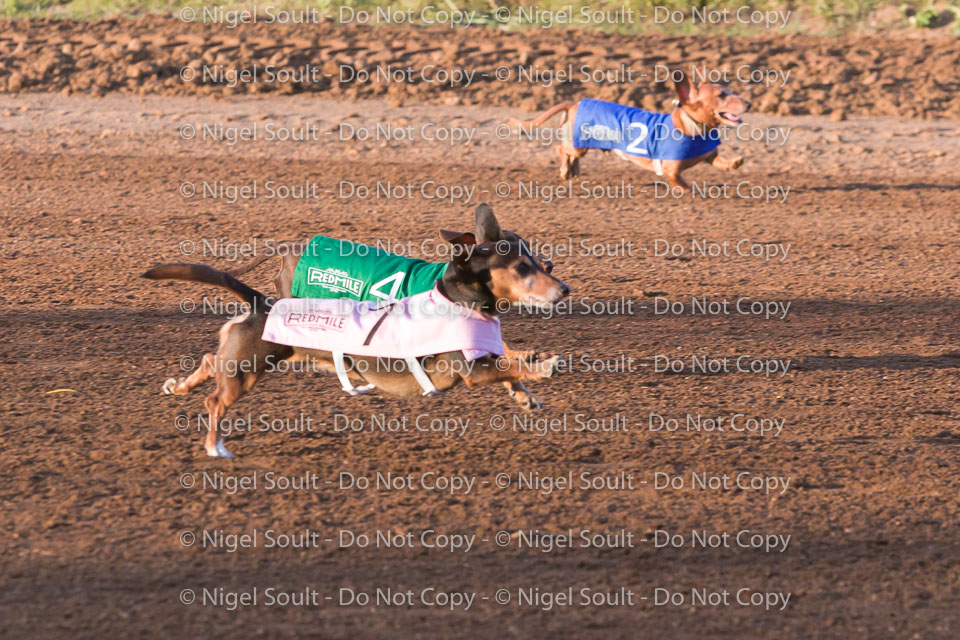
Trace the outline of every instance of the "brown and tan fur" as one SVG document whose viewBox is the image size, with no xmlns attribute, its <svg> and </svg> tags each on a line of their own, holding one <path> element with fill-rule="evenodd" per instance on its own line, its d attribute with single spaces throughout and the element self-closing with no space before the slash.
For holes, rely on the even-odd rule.
<svg viewBox="0 0 960 640">
<path fill-rule="evenodd" d="M 219 425 L 229 407 L 252 389 L 272 365 L 297 358 L 314 362 L 323 370 L 334 371 L 333 355 L 329 352 L 290 347 L 264 341 L 261 337 L 271 303 L 265 296 L 228 274 L 203 265 L 169 264 L 154 267 L 142 275 L 149 279 L 177 279 L 214 285 L 229 290 L 250 306 L 251 312 L 228 321 L 220 330 L 218 351 L 205 355 L 199 369 L 172 388 L 173 393 L 184 394 L 210 378 L 215 378 L 216 388 L 206 399 L 209 429 L 204 444 L 207 454 L 216 457 L 231 457 L 220 436 Z M 544 271 L 517 240 L 510 240 L 501 230 L 489 206 L 478 207 L 476 233 L 458 235 L 452 242 L 472 246 L 470 251 L 457 252 L 438 287 L 442 295 L 454 302 L 470 306 L 490 315 L 497 315 L 497 300 L 519 303 L 550 305 L 569 295 L 570 287 Z M 422 358 L 421 365 L 437 390 L 444 391 L 463 381 L 470 387 L 552 377 L 560 360 L 559 356 L 535 362 L 515 358 L 487 356 L 468 363 L 459 350 Z M 352 381 L 374 385 L 383 392 L 403 396 L 420 396 L 421 388 L 402 360 L 350 356 L 353 364 L 348 373 Z"/>
<path fill-rule="evenodd" d="M 237 277 L 249 272 L 275 256 L 281 257 L 280 268 L 273 280 L 275 291 L 279 298 L 290 298 L 297 265 L 307 246 L 307 244 L 283 244 L 275 252 L 263 254 L 244 264 L 226 272 L 231 275 Z M 543 408 L 540 400 L 519 381 L 508 381 L 503 383 L 510 395 L 522 408 L 529 410 Z M 541 356 L 536 350 L 515 351 L 504 342 L 504 349 L 506 357 L 532 361 Z M 439 235 L 444 241 L 453 243 L 462 238 L 471 242 L 474 234 L 441 230 Z M 551 273 L 555 265 L 550 260 L 527 252 L 531 257 L 535 259 L 546 273 Z M 507 230 L 501 230 L 506 240 L 519 242 L 525 250 L 529 245 L 520 235 Z"/>
<path fill-rule="evenodd" d="M 677 97 L 677 106 L 671 113 L 674 126 L 688 136 L 700 134 L 727 124 L 739 124 L 741 115 L 749 110 L 752 103 L 717 84 L 705 84 L 695 85 L 683 72 L 675 71 L 675 90 Z M 563 180 L 578 176 L 580 159 L 590 150 L 573 147 L 573 128 L 578 107 L 577 103 L 562 103 L 551 108 L 531 121 L 510 120 L 511 126 L 519 126 L 525 131 L 541 126 L 550 119 L 559 114 L 564 113 L 562 142 L 555 147 L 561 160 L 560 175 Z M 721 158 L 716 150 L 707 154 L 683 160 L 661 160 L 661 168 L 663 175 L 671 186 L 686 190 L 690 187 L 682 176 L 682 172 L 698 164 L 707 162 L 717 169 L 725 171 L 739 168 L 743 161 L 743 157 Z M 643 169 L 656 171 L 653 159 L 625 154 L 617 150 L 617 155 Z"/>
</svg>

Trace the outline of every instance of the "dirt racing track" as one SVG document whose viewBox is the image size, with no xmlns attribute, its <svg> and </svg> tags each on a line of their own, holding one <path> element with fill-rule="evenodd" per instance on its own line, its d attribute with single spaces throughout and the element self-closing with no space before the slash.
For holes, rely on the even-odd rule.
<svg viewBox="0 0 960 640">
<path fill-rule="evenodd" d="M 892 89 L 875 94 L 901 106 L 899 115 L 861 103 L 818 111 L 763 108 L 748 121 L 761 130 L 790 129 L 785 144 L 730 140 L 721 151 L 746 157 L 739 173 L 697 167 L 685 175 L 701 192 L 675 199 L 649 174 L 597 152 L 584 157 L 580 179 L 560 184 L 550 146 L 497 137 L 498 124 L 530 113 L 510 96 L 448 103 L 445 95 L 402 101 L 337 94 L 206 96 L 178 90 L 108 91 L 101 97 L 25 83 L 23 92 L 0 94 L 0 202 L 2 257 L 0 482 L 0 634 L 6 637 L 638 637 L 863 638 L 950 637 L 960 621 L 957 374 L 960 367 L 958 177 L 956 98 L 932 114 Z M 478 203 L 489 202 L 504 228 L 522 233 L 573 290 L 569 305 L 552 313 L 506 312 L 501 323 L 511 347 L 563 355 L 566 365 L 554 378 L 528 385 L 545 407 L 523 413 L 500 386 L 455 389 L 438 398 L 347 397 L 332 377 L 305 371 L 268 376 L 230 410 L 232 460 L 208 458 L 201 447 L 204 387 L 187 396 L 163 396 L 160 387 L 213 349 L 231 298 L 200 284 L 140 280 L 144 269 L 160 262 L 199 262 L 226 269 L 274 243 L 327 235 L 423 255 L 438 248 L 438 229 L 469 230 Z M 268 180 L 291 189 L 318 184 L 315 198 L 183 197 L 183 184 L 261 185 Z M 310 141 L 239 140 L 234 144 L 182 134 L 205 123 L 318 132 Z M 468 143 L 364 139 L 383 123 L 422 132 L 425 125 L 477 131 Z M 9 28 L 37 38 L 70 38 L 70 26 L 37 23 Z M 241 279 L 270 294 L 274 261 Z M 160 27 L 147 20 L 123 26 L 127 34 Z M 890 40 L 890 51 L 926 46 L 937 47 Z M 547 33 L 530 48 L 554 46 Z"/>
</svg>

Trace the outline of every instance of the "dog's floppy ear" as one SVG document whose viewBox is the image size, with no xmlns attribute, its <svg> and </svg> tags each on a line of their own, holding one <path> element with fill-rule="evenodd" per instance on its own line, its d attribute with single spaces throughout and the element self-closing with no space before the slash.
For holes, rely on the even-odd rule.
<svg viewBox="0 0 960 640">
<path fill-rule="evenodd" d="M 453 244 L 472 245 L 476 244 L 476 239 L 473 232 L 456 232 L 442 229 L 438 232 L 442 240 L 448 243 Z"/>
<path fill-rule="evenodd" d="M 674 80 L 674 86 L 676 94 L 680 104 L 689 104 L 695 101 L 696 89 L 692 81 L 683 71 L 678 69 L 672 72 L 671 76 Z"/>
<path fill-rule="evenodd" d="M 483 244 L 487 242 L 494 242 L 499 241 L 502 237 L 502 233 L 499 224 L 490 207 L 486 204 L 480 204 L 476 210 L 476 239 L 478 244 Z"/>
</svg>

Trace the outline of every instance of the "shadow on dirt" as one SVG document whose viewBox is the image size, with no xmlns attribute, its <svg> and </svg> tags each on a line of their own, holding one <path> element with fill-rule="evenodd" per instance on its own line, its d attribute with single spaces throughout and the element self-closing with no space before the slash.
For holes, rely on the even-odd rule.
<svg viewBox="0 0 960 640">
<path fill-rule="evenodd" d="M 834 371 L 868 369 L 910 370 L 921 369 L 939 369 L 960 368 L 960 352 L 934 356 L 923 356 L 912 354 L 886 354 L 874 356 L 813 356 L 805 358 L 793 367 L 797 370 L 802 371 Z"/>
<path fill-rule="evenodd" d="M 814 192 L 849 191 L 886 191 L 890 190 L 907 191 L 929 190 L 942 191 L 949 191 L 960 190 L 960 184 L 946 185 L 948 184 L 937 184 L 915 183 L 893 185 L 876 183 L 844 183 L 813 187 L 798 188 L 794 189 L 797 193 L 809 191 Z"/>
</svg>

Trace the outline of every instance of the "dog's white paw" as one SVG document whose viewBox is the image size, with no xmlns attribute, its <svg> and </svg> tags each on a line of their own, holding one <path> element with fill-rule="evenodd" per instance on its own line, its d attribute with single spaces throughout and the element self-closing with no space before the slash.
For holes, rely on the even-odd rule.
<svg viewBox="0 0 960 640">
<path fill-rule="evenodd" d="M 540 378 L 549 378 L 559 371 L 560 364 L 564 361 L 561 355 L 556 355 L 539 363 L 540 369 Z"/>
<path fill-rule="evenodd" d="M 170 378 L 164 382 L 162 387 L 162 391 L 164 395 L 171 395 L 174 393 L 174 389 L 178 383 L 176 379 Z"/>
<path fill-rule="evenodd" d="M 222 441 L 218 441 L 215 447 L 210 448 L 206 448 L 206 452 L 208 456 L 212 457 L 227 458 L 232 458 L 235 456 L 229 452 Z"/>
<path fill-rule="evenodd" d="M 368 384 L 358 387 L 346 388 L 342 389 L 351 396 L 362 395 L 366 394 L 372 391 L 376 388 L 374 384 Z"/>
</svg>

